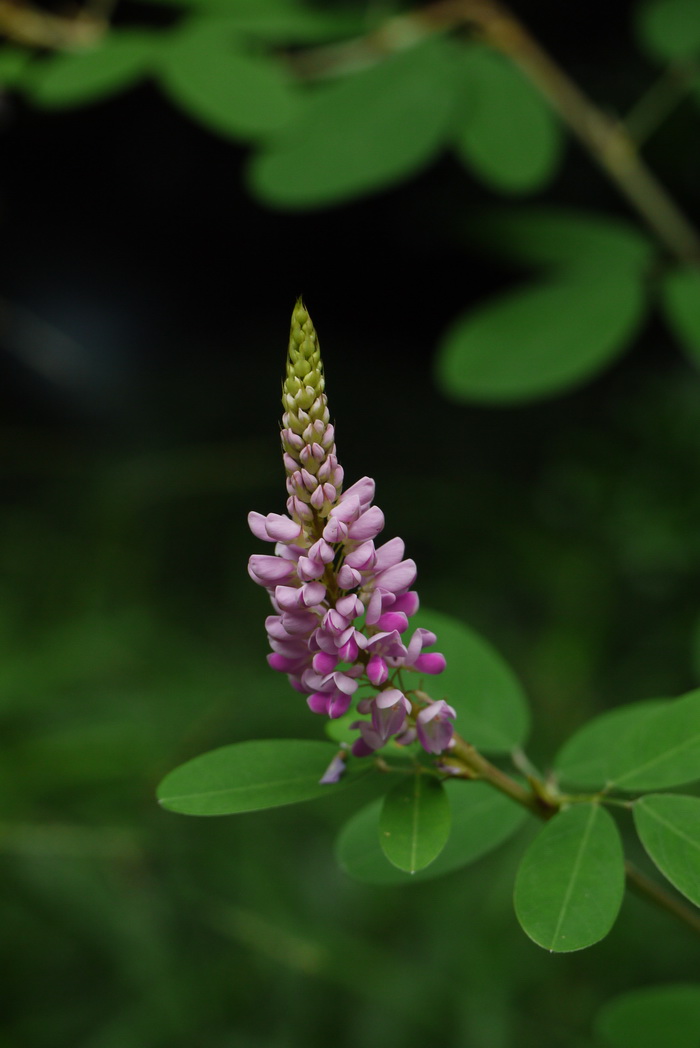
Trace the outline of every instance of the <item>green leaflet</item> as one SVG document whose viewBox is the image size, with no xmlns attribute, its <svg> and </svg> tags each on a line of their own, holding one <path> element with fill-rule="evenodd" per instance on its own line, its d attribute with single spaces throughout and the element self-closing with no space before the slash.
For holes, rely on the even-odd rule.
<svg viewBox="0 0 700 1048">
<path fill-rule="evenodd" d="M 299 106 L 299 91 L 281 61 L 248 51 L 236 18 L 191 18 L 171 34 L 158 59 L 157 72 L 162 89 L 191 116 L 211 130 L 224 136 L 242 140 L 255 139 L 278 130 L 296 117 Z"/>
<path fill-rule="evenodd" d="M 453 50 L 444 40 L 432 39 L 393 55 L 375 65 L 307 89 L 299 117 L 277 135 L 271 136 L 249 165 L 248 178 L 251 189 L 264 203 L 281 208 L 304 208 L 326 206 L 369 193 L 404 179 L 430 162 L 447 137 L 456 84 L 453 72 Z"/>
<path fill-rule="evenodd" d="M 615 823 L 607 811 L 595 804 L 582 804 L 560 811 L 543 828 L 527 850 L 518 871 L 514 898 L 516 914 L 523 929 L 534 942 L 550 951 L 569 952 L 585 948 L 597 942 L 608 934 L 617 916 L 624 893 L 624 859 L 621 841 Z"/>
<path fill-rule="evenodd" d="M 489 753 L 506 753 L 523 744 L 529 731 L 530 717 L 526 696 L 519 682 L 508 665 L 487 641 L 454 617 L 423 608 L 411 620 L 411 626 L 429 629 L 438 636 L 434 649 L 443 653 L 447 661 L 446 671 L 436 677 L 423 677 L 423 687 L 435 699 L 445 699 L 457 710 L 456 730 L 478 748 Z"/>
<path fill-rule="evenodd" d="M 601 716 L 582 728 L 562 749 L 555 762 L 557 772 L 567 782 L 586 788 L 615 787 L 630 792 L 669 788 L 700 779 L 700 689 L 680 698 L 663 702 L 639 703 Z"/>
<path fill-rule="evenodd" d="M 336 843 L 336 856 L 340 865 L 351 876 L 358 880 L 375 885 L 403 885 L 429 879 L 452 872 L 478 859 L 506 840 L 520 827 L 527 817 L 527 811 L 484 783 L 448 780 L 444 784 L 452 815 L 449 840 L 435 861 L 412 876 L 390 864 L 381 848 L 378 829 L 382 804 L 381 799 L 366 806 L 350 819 L 343 828 Z"/>
<path fill-rule="evenodd" d="M 137 82 L 149 70 L 152 57 L 160 45 L 160 34 L 145 31 L 113 29 L 96 46 L 76 51 L 57 53 L 29 65 L 18 83 L 34 104 L 49 108 L 62 108 L 98 101 Z"/>
<path fill-rule="evenodd" d="M 253 740 L 225 746 L 196 757 L 170 772 L 158 787 L 157 795 L 162 806 L 177 813 L 204 816 L 231 814 L 287 805 L 324 796 L 353 783 L 371 770 L 371 765 L 354 762 L 338 784 L 320 785 L 319 780 L 338 751 L 331 743 L 307 740 Z"/>
<path fill-rule="evenodd" d="M 589 789 L 601 789 L 613 780 L 616 773 L 620 741 L 637 729 L 650 714 L 665 707 L 667 700 L 647 700 L 611 710 L 591 719 L 569 738 L 558 753 L 554 763 L 556 774 L 567 784 Z"/>
<path fill-rule="evenodd" d="M 594 270 L 620 268 L 637 271 L 649 267 L 655 256 L 654 242 L 630 223 L 603 213 L 556 206 L 512 206 L 507 208 L 495 207 L 470 217 L 467 229 L 469 239 L 488 252 L 526 265 L 545 269 Z"/>
<path fill-rule="evenodd" d="M 677 268 L 666 274 L 661 284 L 662 304 L 668 325 L 682 347 L 695 365 L 700 368 L 700 275 L 696 268 L 688 266 Z"/>
<path fill-rule="evenodd" d="M 450 835 L 451 817 L 449 800 L 441 781 L 428 774 L 408 774 L 385 796 L 382 807 L 379 826 L 380 844 L 385 855 L 394 866 L 411 874 L 430 865 L 442 851 Z"/>
<path fill-rule="evenodd" d="M 463 113 L 454 136 L 454 146 L 461 159 L 478 177 L 498 191 L 515 193 L 530 192 L 542 188 L 555 173 L 561 155 L 562 135 L 558 119 L 539 93 L 513 63 L 488 47 L 473 45 L 462 49 L 460 68 L 464 81 Z"/>
<path fill-rule="evenodd" d="M 636 800 L 633 811 L 635 824 L 639 836 L 648 854 L 658 868 L 679 891 L 700 907 L 700 798 L 667 794 L 651 794 Z"/>
<path fill-rule="evenodd" d="M 604 1006 L 597 1016 L 595 1028 L 603 1044 L 609 1048 L 697 1048 L 700 1038 L 698 1032 L 700 1028 L 700 985 L 678 984 L 637 989 L 616 998 Z"/>
<path fill-rule="evenodd" d="M 458 319 L 444 337 L 436 359 L 436 381 L 443 392 L 453 400 L 492 403 L 513 403 L 550 395 L 573 388 L 602 370 L 622 353 L 636 333 L 646 313 L 646 293 L 640 276 L 627 268 L 571 273 L 546 283 L 535 283 L 493 298 Z"/>
<path fill-rule="evenodd" d="M 663 63 L 688 59 L 700 54 L 700 21 L 696 0 L 648 0 L 635 7 L 635 26 L 640 44 L 651 57 Z"/>
</svg>

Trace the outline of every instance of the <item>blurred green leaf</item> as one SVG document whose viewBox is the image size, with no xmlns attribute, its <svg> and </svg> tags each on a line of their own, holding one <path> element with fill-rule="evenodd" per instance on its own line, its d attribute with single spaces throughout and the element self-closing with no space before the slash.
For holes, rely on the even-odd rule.
<svg viewBox="0 0 700 1048">
<path fill-rule="evenodd" d="M 640 44 L 650 56 L 664 63 L 685 59 L 700 55 L 700 19 L 696 0 L 648 0 L 635 7 L 635 27 Z"/>
<path fill-rule="evenodd" d="M 253 740 L 221 747 L 192 759 L 169 773 L 160 784 L 157 793 L 160 804 L 169 810 L 183 814 L 207 816 L 231 814 L 286 805 L 325 796 L 351 783 L 371 770 L 371 765 L 354 762 L 338 784 L 320 785 L 319 780 L 337 752 L 337 747 L 320 740 Z"/>
<path fill-rule="evenodd" d="M 0 86 L 14 86 L 23 73 L 31 57 L 31 51 L 9 45 L 2 45 L 0 49 Z"/>
<path fill-rule="evenodd" d="M 639 836 L 648 854 L 659 869 L 675 887 L 694 903 L 700 906 L 700 798 L 667 794 L 647 795 L 635 802 L 633 810 L 635 825 Z"/>
<path fill-rule="evenodd" d="M 336 843 L 336 858 L 344 870 L 355 879 L 375 885 L 401 885 L 435 878 L 463 867 L 485 855 L 513 835 L 527 818 L 527 811 L 484 783 L 447 780 L 444 785 L 452 813 L 450 839 L 435 861 L 413 875 L 409 875 L 389 863 L 381 848 L 378 829 L 382 805 L 381 798 L 362 809 L 345 824 Z"/>
<path fill-rule="evenodd" d="M 149 71 L 152 57 L 160 44 L 160 34 L 136 30 L 114 29 L 109 32 L 99 44 L 82 50 L 55 54 L 30 64 L 20 82 L 22 88 L 34 104 L 48 108 L 62 108 L 98 101 L 133 84 Z"/>
<path fill-rule="evenodd" d="M 411 621 L 411 626 L 427 628 L 437 635 L 436 649 L 445 655 L 447 665 L 442 675 L 424 680 L 424 686 L 434 698 L 446 698 L 458 713 L 457 731 L 478 748 L 488 753 L 506 753 L 523 744 L 529 731 L 530 719 L 526 696 L 512 670 L 488 642 L 455 618 L 423 607 Z"/>
<path fill-rule="evenodd" d="M 389 57 L 371 67 L 307 89 L 304 107 L 298 119 L 266 143 L 262 151 L 253 158 L 247 176 L 252 190 L 264 203 L 283 208 L 305 208 L 329 205 L 383 188 L 405 178 L 429 163 L 446 138 L 452 110 L 455 85 L 452 60 L 454 52 L 444 40 L 432 39 Z"/>
<path fill-rule="evenodd" d="M 527 850 L 518 871 L 514 899 L 517 917 L 528 936 L 545 949 L 557 952 L 570 952 L 588 947 L 606 936 L 617 917 L 624 893 L 624 856 L 617 827 L 608 812 L 596 804 L 582 804 L 560 811 L 543 828 Z"/>
<path fill-rule="evenodd" d="M 654 257 L 655 249 L 652 241 L 631 224 L 612 216 L 594 212 L 554 206 L 539 206 L 494 208 L 469 218 L 469 237 L 491 253 L 529 265 L 548 268 L 563 267 L 567 269 L 603 269 L 623 268 L 638 270 L 648 266 Z"/>
<path fill-rule="evenodd" d="M 408 774 L 385 796 L 381 811 L 379 827 L 381 848 L 391 863 L 399 869 L 411 874 L 430 865 L 444 848 L 450 835 L 451 819 L 449 800 L 440 780 L 429 774 Z"/>
<path fill-rule="evenodd" d="M 587 272 L 509 292 L 491 299 L 459 318 L 441 342 L 436 360 L 436 379 L 441 390 L 453 400 L 492 403 L 513 403 L 564 392 L 592 377 L 619 356 L 633 338 L 646 312 L 646 297 L 643 284 L 633 273 L 618 269 L 600 273 Z"/>
<path fill-rule="evenodd" d="M 662 1045 L 666 1048 L 697 1048 L 700 1041 L 700 986 L 689 984 L 678 984 L 637 989 L 616 998 L 606 1004 L 598 1014 L 595 1025 L 596 1033 L 608 1048 L 658 1048 Z"/>
<path fill-rule="evenodd" d="M 466 165 L 480 178 L 498 191 L 515 193 L 530 192 L 542 188 L 554 174 L 561 155 L 562 135 L 558 120 L 540 94 L 516 67 L 501 55 L 484 46 L 474 45 L 462 49 L 461 69 L 465 83 L 464 116 L 460 121 L 454 140 L 456 151 Z"/>
<path fill-rule="evenodd" d="M 194 17 L 173 31 L 159 57 L 157 70 L 160 84 L 164 91 L 193 118 L 215 132 L 236 139 L 254 139 L 277 130 L 290 122 L 296 115 L 299 103 L 296 86 L 280 61 L 247 51 L 235 18 L 198 18 Z"/>
<path fill-rule="evenodd" d="M 681 345 L 695 365 L 700 367 L 700 274 L 696 268 L 688 266 L 674 269 L 664 277 L 661 286 L 663 308 L 669 326 Z"/>
<path fill-rule="evenodd" d="M 665 708 L 668 703 L 664 700 L 645 700 L 614 709 L 595 717 L 586 723 L 567 740 L 558 753 L 554 763 L 555 772 L 564 782 L 583 788 L 598 789 L 603 787 L 614 778 L 615 761 L 619 742 L 655 711 Z"/>
</svg>

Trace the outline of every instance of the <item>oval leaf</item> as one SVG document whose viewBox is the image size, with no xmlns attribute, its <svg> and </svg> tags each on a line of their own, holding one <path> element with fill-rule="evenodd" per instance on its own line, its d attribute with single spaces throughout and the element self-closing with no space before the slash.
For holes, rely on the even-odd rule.
<svg viewBox="0 0 700 1048">
<path fill-rule="evenodd" d="M 636 28 L 640 43 L 650 56 L 664 63 L 692 58 L 700 54 L 700 23 L 697 0 L 648 0 L 635 8 L 636 16 Z"/>
<path fill-rule="evenodd" d="M 512 62 L 487 47 L 474 46 L 463 49 L 461 67 L 466 83 L 465 115 L 455 137 L 455 148 L 461 159 L 481 179 L 501 192 L 528 192 L 541 188 L 554 174 L 561 154 L 562 134 L 558 120 L 541 95 Z"/>
<path fill-rule="evenodd" d="M 157 50 L 159 39 L 155 34 L 132 30 L 111 30 L 100 43 L 91 48 L 58 54 L 29 65 L 21 81 L 22 88 L 34 104 L 49 108 L 61 108 L 98 101 L 133 84 L 148 70 L 152 54 Z"/>
<path fill-rule="evenodd" d="M 435 861 L 412 876 L 390 864 L 381 848 L 378 831 L 382 800 L 377 800 L 361 810 L 346 823 L 336 842 L 336 857 L 342 868 L 355 879 L 375 885 L 398 885 L 427 880 L 446 874 L 469 864 L 495 848 L 515 833 L 527 817 L 527 811 L 484 783 L 449 780 L 443 785 L 451 807 L 451 830 L 448 842 Z"/>
<path fill-rule="evenodd" d="M 448 797 L 441 782 L 433 776 L 424 774 L 413 774 L 405 777 L 385 796 L 380 817 L 380 844 L 385 855 L 394 866 L 411 874 L 427 866 L 435 860 L 446 844 L 450 834 L 451 816 Z"/>
<path fill-rule="evenodd" d="M 620 355 L 633 337 L 645 313 L 645 292 L 641 280 L 629 271 L 616 269 L 602 274 L 582 273 L 547 283 L 538 284 L 494 298 L 462 317 L 445 336 L 436 359 L 436 380 L 445 395 L 459 401 L 506 403 L 533 399 L 570 389 L 596 374 Z"/>
<path fill-rule="evenodd" d="M 700 779 L 700 689 L 680 698 L 669 702 L 638 724 L 623 738 L 619 740 L 611 784 L 627 791 L 659 789 L 682 785 Z"/>
<path fill-rule="evenodd" d="M 192 117 L 216 133 L 236 139 L 253 139 L 280 129 L 296 116 L 299 106 L 299 92 L 281 62 L 244 50 L 244 44 L 236 35 L 236 22 L 226 18 L 191 19 L 173 34 L 168 46 L 163 49 L 158 65 L 159 82 L 170 97 Z"/>
<path fill-rule="evenodd" d="M 267 144 L 266 148 L 253 159 L 249 171 L 249 184 L 256 195 L 268 204 L 288 208 L 323 206 L 373 191 L 405 178 L 430 161 L 447 136 L 455 83 L 450 75 L 452 50 L 442 40 L 430 40 L 392 56 L 373 66 L 308 90 L 304 109 L 300 118 Z"/>
<path fill-rule="evenodd" d="M 646 795 L 636 802 L 633 810 L 636 829 L 647 852 L 658 868 L 675 887 L 695 904 L 700 906 L 700 798 L 668 794 Z"/>
<path fill-rule="evenodd" d="M 490 252 L 515 261 L 538 267 L 576 269 L 625 268 L 635 270 L 647 267 L 653 260 L 655 253 L 653 242 L 630 223 L 606 214 L 554 206 L 494 208 L 469 219 L 469 237 Z"/>
<path fill-rule="evenodd" d="M 554 763 L 556 773 L 565 782 L 582 788 L 601 789 L 607 786 L 615 776 L 617 768 L 616 764 L 620 740 L 632 732 L 653 712 L 666 707 L 668 700 L 648 700 L 627 705 L 602 714 L 587 723 L 568 740 L 559 752 Z"/>
<path fill-rule="evenodd" d="M 489 643 L 458 620 L 445 614 L 422 608 L 410 623 L 430 630 L 437 635 L 435 649 L 445 655 L 447 666 L 441 675 L 424 679 L 424 686 L 435 699 L 444 698 L 454 707 L 458 716 L 456 728 L 460 735 L 479 749 L 491 753 L 508 753 L 525 742 L 529 729 L 530 719 L 526 696 L 513 671 Z"/>
<path fill-rule="evenodd" d="M 325 796 L 343 786 L 348 785 L 371 770 L 371 766 L 353 762 L 340 782 L 332 785 L 320 785 L 319 780 L 338 751 L 332 744 L 314 740 L 253 740 L 221 747 L 197 757 L 170 772 L 158 787 L 157 795 L 162 806 L 172 811 L 184 814 L 204 816 L 232 814 L 286 805 Z"/>
<path fill-rule="evenodd" d="M 696 1048 L 700 1042 L 700 986 L 679 984 L 633 990 L 611 1001 L 599 1012 L 596 1022 L 596 1032 L 609 1048 L 676 1048 Z"/>
<path fill-rule="evenodd" d="M 607 935 L 616 919 L 624 893 L 624 857 L 618 830 L 610 814 L 596 804 L 573 806 L 558 813 L 544 827 L 525 853 L 517 875 L 514 900 L 517 917 L 528 936 L 545 949 L 558 952 L 570 952 L 590 946 Z"/>
<path fill-rule="evenodd" d="M 696 366 L 700 366 L 700 273 L 693 267 L 680 267 L 666 275 L 661 286 L 663 307 L 668 324 L 680 344 Z"/>
</svg>

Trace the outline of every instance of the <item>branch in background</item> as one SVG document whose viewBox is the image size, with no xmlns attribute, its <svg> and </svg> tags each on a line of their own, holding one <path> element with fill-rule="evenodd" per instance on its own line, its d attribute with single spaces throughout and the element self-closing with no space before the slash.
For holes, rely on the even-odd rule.
<svg viewBox="0 0 700 1048">
<path fill-rule="evenodd" d="M 54 14 L 28 4 L 11 0 L 0 0 L 0 36 L 11 42 L 31 47 L 58 50 L 87 47 L 100 40 L 108 28 L 108 11 L 85 8 L 70 16 Z"/>
<path fill-rule="evenodd" d="M 700 266 L 700 237 L 640 157 L 636 144 L 622 121 L 608 115 L 596 107 L 538 43 L 512 13 L 495 0 L 441 0 L 429 6 L 391 19 L 376 30 L 359 39 L 294 56 L 294 68 L 303 76 L 314 77 L 349 71 L 379 61 L 386 55 L 405 48 L 434 33 L 469 27 L 477 38 L 502 53 L 528 77 L 663 244 L 677 259 Z"/>
</svg>

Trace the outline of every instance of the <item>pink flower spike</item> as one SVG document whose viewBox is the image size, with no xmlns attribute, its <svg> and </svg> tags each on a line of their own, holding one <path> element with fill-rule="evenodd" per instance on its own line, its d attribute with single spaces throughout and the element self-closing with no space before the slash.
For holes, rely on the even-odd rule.
<svg viewBox="0 0 700 1048">
<path fill-rule="evenodd" d="M 439 700 L 422 709 L 418 714 L 416 720 L 416 726 L 418 737 L 422 747 L 429 753 L 439 754 L 449 746 L 454 730 L 452 721 L 456 716 L 456 711 L 443 700 Z"/>
<path fill-rule="evenodd" d="M 446 666 L 446 661 L 444 656 L 439 653 L 424 653 L 418 656 L 414 664 L 416 670 L 427 674 L 434 675 L 442 673 Z"/>
<path fill-rule="evenodd" d="M 307 704 L 310 710 L 315 713 L 321 715 L 328 715 L 328 705 L 330 696 L 326 693 L 316 692 L 308 696 L 307 700 Z"/>
</svg>

